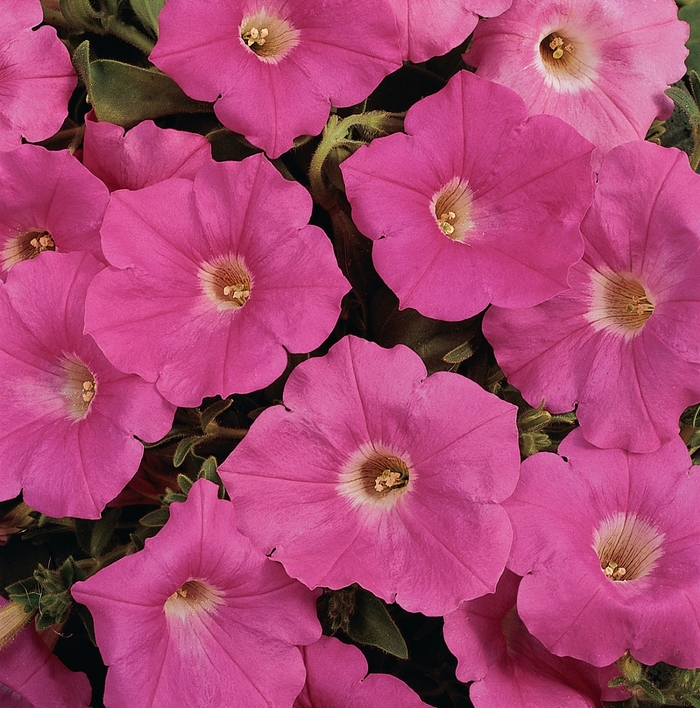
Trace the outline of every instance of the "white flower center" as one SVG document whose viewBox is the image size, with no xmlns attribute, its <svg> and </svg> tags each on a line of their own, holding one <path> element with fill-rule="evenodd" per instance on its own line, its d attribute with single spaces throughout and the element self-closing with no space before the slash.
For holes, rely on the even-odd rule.
<svg viewBox="0 0 700 708">
<path fill-rule="evenodd" d="M 560 93 L 574 93 L 584 88 L 592 88 L 597 77 L 598 53 L 594 43 L 586 38 L 584 33 L 568 27 L 545 33 L 538 44 L 538 56 L 535 64 L 543 75 L 547 84 Z"/>
<path fill-rule="evenodd" d="M 351 499 L 354 505 L 370 503 L 384 507 L 392 507 L 403 494 L 409 490 L 414 473 L 407 455 L 398 453 L 383 445 L 364 444 L 352 455 L 340 474 L 339 490 L 341 494 Z"/>
<path fill-rule="evenodd" d="M 184 621 L 192 615 L 204 613 L 213 614 L 219 605 L 223 604 L 222 593 L 203 581 L 192 579 L 186 582 L 167 599 L 164 608 L 166 616 Z"/>
<path fill-rule="evenodd" d="M 467 183 L 458 177 L 454 178 L 441 187 L 433 196 L 431 203 L 431 208 L 440 230 L 451 239 L 458 242 L 464 242 L 475 227 L 475 223 L 473 219 L 472 193 Z"/>
<path fill-rule="evenodd" d="M 602 572 L 613 581 L 629 581 L 643 578 L 652 571 L 663 552 L 662 544 L 664 537 L 651 523 L 632 514 L 621 512 L 613 516 L 606 518 L 594 533 L 593 547 L 600 560 Z"/>
<path fill-rule="evenodd" d="M 600 272 L 593 270 L 590 275 L 591 281 L 589 310 L 584 315 L 597 332 L 604 329 L 630 339 L 639 333 L 648 319 L 653 315 L 655 303 L 643 285 L 634 275 L 609 271 Z"/>
<path fill-rule="evenodd" d="M 264 8 L 255 14 L 247 16 L 243 21 L 240 27 L 240 35 L 242 43 L 253 52 L 262 61 L 269 63 L 277 63 L 286 56 L 299 42 L 299 32 L 288 20 L 269 14 Z"/>
<path fill-rule="evenodd" d="M 75 420 L 82 419 L 87 415 L 90 405 L 96 394 L 97 388 L 97 383 L 92 373 L 75 355 L 67 355 L 61 363 L 64 371 L 64 383 L 62 391 L 68 402 L 68 415 Z"/>
<path fill-rule="evenodd" d="M 246 304 L 251 295 L 252 277 L 240 256 L 232 255 L 201 264 L 198 275 L 206 295 L 215 302 L 219 310 L 239 310 Z"/>
<path fill-rule="evenodd" d="M 8 270 L 17 263 L 24 260 L 29 260 L 38 256 L 41 252 L 49 250 L 53 251 L 56 249 L 56 245 L 51 235 L 48 231 L 40 229 L 30 229 L 26 231 L 19 232 L 8 240 L 2 251 L 1 260 L 3 269 Z"/>
</svg>

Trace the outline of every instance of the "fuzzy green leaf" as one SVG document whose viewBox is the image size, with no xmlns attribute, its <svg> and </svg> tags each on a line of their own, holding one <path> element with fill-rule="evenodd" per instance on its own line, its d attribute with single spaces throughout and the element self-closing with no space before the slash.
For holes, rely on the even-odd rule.
<svg viewBox="0 0 700 708">
<path fill-rule="evenodd" d="M 131 5 L 140 22 L 157 37 L 159 32 L 158 15 L 165 5 L 165 0 L 130 0 Z"/>
<path fill-rule="evenodd" d="M 359 588 L 355 597 L 355 607 L 347 628 L 346 632 L 351 639 L 359 643 L 376 647 L 401 659 L 408 659 L 408 650 L 405 641 L 382 601 L 369 592 Z"/>
</svg>

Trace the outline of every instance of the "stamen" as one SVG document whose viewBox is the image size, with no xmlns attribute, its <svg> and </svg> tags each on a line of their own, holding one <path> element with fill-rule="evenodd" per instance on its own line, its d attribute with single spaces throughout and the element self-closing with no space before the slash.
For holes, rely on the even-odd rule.
<svg viewBox="0 0 700 708">
<path fill-rule="evenodd" d="M 39 229 L 32 229 L 21 232 L 9 239 L 3 249 L 1 258 L 3 269 L 8 270 L 18 262 L 35 258 L 41 253 L 45 251 L 56 251 L 56 245 L 51 235 L 48 231 Z"/>
<path fill-rule="evenodd" d="M 472 193 L 467 183 L 459 177 L 455 177 L 439 189 L 434 195 L 431 201 L 431 207 L 437 223 L 441 231 L 453 241 L 464 242 L 469 236 L 476 224 L 473 220 Z"/>
<path fill-rule="evenodd" d="M 214 261 L 203 263 L 200 267 L 199 277 L 206 295 L 215 302 L 219 310 L 230 309 L 238 310 L 243 307 L 251 297 L 252 287 L 252 277 L 242 259 L 234 254 L 226 257 L 219 258 Z"/>
<path fill-rule="evenodd" d="M 241 40 L 260 60 L 270 63 L 276 63 L 283 59 L 299 42 L 299 31 L 286 19 L 269 14 L 266 10 L 262 9 L 255 15 L 246 17 L 240 27 L 240 34 Z"/>
<path fill-rule="evenodd" d="M 75 355 L 66 355 L 61 363 L 64 373 L 63 395 L 67 398 L 69 417 L 75 420 L 81 419 L 87 415 L 90 405 L 96 394 L 97 388 L 97 382 L 88 368 Z"/>
</svg>

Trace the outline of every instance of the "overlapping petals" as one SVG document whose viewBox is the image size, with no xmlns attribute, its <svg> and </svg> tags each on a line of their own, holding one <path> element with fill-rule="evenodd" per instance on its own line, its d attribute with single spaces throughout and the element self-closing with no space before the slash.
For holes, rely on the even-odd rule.
<svg viewBox="0 0 700 708">
<path fill-rule="evenodd" d="M 672 0 L 659 0 L 643 4 L 629 0 L 513 0 L 511 8 L 504 13 L 477 26 L 472 47 L 464 58 L 467 63 L 477 67 L 477 74 L 511 87 L 522 96 L 531 114 L 547 113 L 562 118 L 603 151 L 625 142 L 643 138 L 654 118 L 666 119 L 674 106 L 663 90 L 684 76 L 688 26 L 677 19 L 677 6 Z"/>
<path fill-rule="evenodd" d="M 577 429 L 560 444 L 561 457 L 543 452 L 524 460 L 520 481 L 512 497 L 505 504 L 514 527 L 514 542 L 509 567 L 523 577 L 518 594 L 518 613 L 530 632 L 555 654 L 571 656 L 601 667 L 616 661 L 627 649 L 638 660 L 649 665 L 662 661 L 685 668 L 700 667 L 700 560 L 696 551 L 700 542 L 700 523 L 694 510 L 700 502 L 700 480 L 682 441 L 677 437 L 653 453 L 635 454 L 619 450 L 599 450 L 585 441 Z"/>
<path fill-rule="evenodd" d="M 108 670 L 105 691 L 105 704 L 135 708 L 168 708 L 173 705 L 210 706 L 235 704 L 252 708 L 280 708 L 290 706 L 304 684 L 305 670 L 298 646 L 315 642 L 321 634 L 315 610 L 315 595 L 285 574 L 280 565 L 267 559 L 237 531 L 232 504 L 217 498 L 217 486 L 203 479 L 192 486 L 186 503 L 170 505 L 170 519 L 156 537 L 147 540 L 143 551 L 123 558 L 72 588 L 73 598 L 89 607 L 95 621 L 95 636 Z"/>
<path fill-rule="evenodd" d="M 199 100 L 216 101 L 215 112 L 225 126 L 241 134 L 273 158 L 290 149 L 296 136 L 320 134 L 329 114 L 330 106 L 345 107 L 361 102 L 371 93 L 385 76 L 401 66 L 398 32 L 394 16 L 385 0 L 375 0 L 365 8 L 338 0 L 300 0 L 212 3 L 207 0 L 170 0 L 159 16 L 160 34 L 158 42 L 150 57 L 152 62 L 176 81 L 188 95 Z"/>
<path fill-rule="evenodd" d="M 293 371 L 285 386 L 284 405 L 267 409 L 256 419 L 248 434 L 219 469 L 240 516 L 240 528 L 261 549 L 284 564 L 287 571 L 311 587 L 324 586 L 337 589 L 356 582 L 388 602 L 396 601 L 407 610 L 437 615 L 456 608 L 460 601 L 493 591 L 504 566 L 510 545 L 510 527 L 499 503 L 510 494 L 518 474 L 518 454 L 512 406 L 492 396 L 464 377 L 442 371 L 427 378 L 425 368 L 418 356 L 402 345 L 388 351 L 364 340 L 346 336 L 323 357 L 304 362 Z"/>
<path fill-rule="evenodd" d="M 105 267 L 86 253 L 46 253 L 41 257 L 14 267 L 0 291 L 0 369 L 5 386 L 0 402 L 0 455 L 4 464 L 0 478 L 0 499 L 11 499 L 22 490 L 26 504 L 47 515 L 98 518 L 107 503 L 116 496 L 136 471 L 143 453 L 143 445 L 134 436 L 147 441 L 159 440 L 171 427 L 174 408 L 159 395 L 152 384 L 118 371 L 108 362 L 91 337 L 83 333 L 85 292 L 93 276 Z"/>
<path fill-rule="evenodd" d="M 477 314 L 491 302 L 509 308 L 538 303 L 567 288 L 567 269 L 580 258 L 583 248 L 579 223 L 590 203 L 594 183 L 589 157 L 594 147 L 558 119 L 543 115 L 526 120 L 526 107 L 513 91 L 461 71 L 437 94 L 421 100 L 409 110 L 405 124 L 407 135 L 397 134 L 375 140 L 366 148 L 361 148 L 341 165 L 354 220 L 361 232 L 373 240 L 373 260 L 379 274 L 399 298 L 401 308 L 412 307 L 428 317 L 459 321 Z"/>
<path fill-rule="evenodd" d="M 581 226 L 587 244 L 584 258 L 571 269 L 571 289 L 534 308 L 522 310 L 489 309 L 482 327 L 506 376 L 532 406 L 544 399 L 550 412 L 570 411 L 578 403 L 577 414 L 586 439 L 601 447 L 619 447 L 638 452 L 654 450 L 678 433 L 678 418 L 684 409 L 700 400 L 700 231 L 696 218 L 700 204 L 700 179 L 690 168 L 685 154 L 640 141 L 614 148 L 603 163 L 593 204 Z"/>
<path fill-rule="evenodd" d="M 136 373 L 157 384 L 158 390 L 173 404 L 194 407 L 205 397 L 253 391 L 269 385 L 286 369 L 288 352 L 308 352 L 319 346 L 333 329 L 340 311 L 340 301 L 350 287 L 335 262 L 331 244 L 320 228 L 308 225 L 312 199 L 302 187 L 283 178 L 261 154 L 239 163 L 205 163 L 193 181 L 173 178 L 139 191 L 114 193 L 102 228 L 104 253 L 113 266 L 97 276 L 89 291 L 86 307 L 86 326 L 112 363 L 122 371 Z"/>
</svg>

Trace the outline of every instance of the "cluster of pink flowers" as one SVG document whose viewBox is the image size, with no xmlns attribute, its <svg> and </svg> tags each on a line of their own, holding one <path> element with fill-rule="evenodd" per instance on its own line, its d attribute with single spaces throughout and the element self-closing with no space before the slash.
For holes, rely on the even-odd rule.
<svg viewBox="0 0 700 708">
<path fill-rule="evenodd" d="M 177 430 L 177 409 L 203 409 L 206 399 L 250 396 L 272 386 L 276 392 L 218 464 L 219 485 L 188 470 L 157 534 L 104 562 L 96 551 L 62 595 L 88 608 L 107 673 L 103 703 L 112 708 L 184 705 L 301 708 L 427 706 L 418 693 L 393 675 L 372 672 L 358 648 L 322 634 L 316 600 L 353 584 L 410 613 L 444 618 L 444 637 L 475 708 L 594 707 L 630 696 L 623 688 L 610 689 L 621 656 L 690 669 L 700 668 L 700 479 L 678 430 L 682 411 L 700 403 L 700 182 L 681 151 L 643 141 L 652 120 L 670 115 L 666 86 L 684 76 L 688 27 L 677 19 L 674 0 L 440 0 L 376 0 L 366 9 L 336 0 L 167 0 L 149 60 L 193 99 L 210 102 L 219 122 L 257 152 L 238 161 L 214 159 L 206 137 L 141 121 L 127 131 L 88 112 L 80 129 L 66 116 L 77 79 L 66 44 L 43 22 L 40 0 L 7 0 L 0 23 L 0 352 L 0 503 L 19 497 L 40 515 L 97 521 L 141 469 L 145 448 Z M 376 274 L 404 308 L 449 324 L 472 318 L 509 383 L 529 406 L 560 415 L 574 410 L 579 424 L 553 452 L 538 452 L 521 461 L 516 406 L 457 370 L 432 372 L 409 346 L 380 347 L 369 329 L 352 329 L 351 278 L 340 235 L 317 226 L 335 223 L 343 208 L 369 244 Z M 454 50 L 459 57 L 473 31 L 464 64 L 441 89 L 410 106 L 401 132 L 358 140 L 346 133 L 331 184 L 342 191 L 326 220 L 284 159 L 371 95 L 404 62 L 422 62 Z M 80 708 L 91 701 L 87 677 L 62 665 L 27 620 L 4 632 L 16 606 L 0 597 L 0 698 L 18 706 Z M 73 149 L 39 146 L 64 126 Z M 200 437 L 216 438 L 217 422 Z"/>
</svg>

